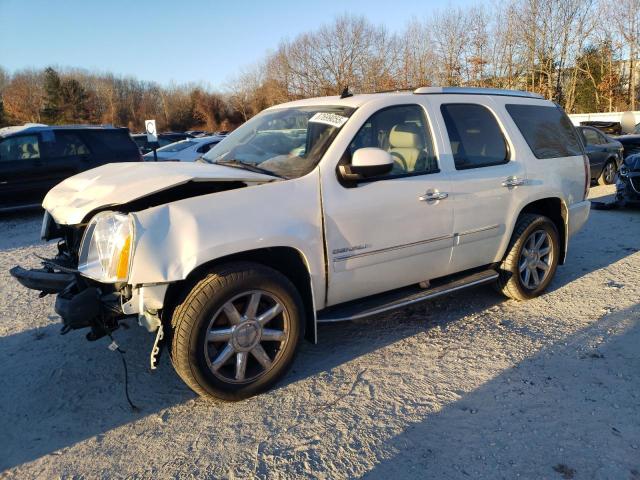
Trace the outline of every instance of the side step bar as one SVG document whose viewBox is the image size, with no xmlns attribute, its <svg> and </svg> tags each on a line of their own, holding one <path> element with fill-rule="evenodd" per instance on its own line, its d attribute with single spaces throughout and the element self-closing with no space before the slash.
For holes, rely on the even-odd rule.
<svg viewBox="0 0 640 480">
<path fill-rule="evenodd" d="M 412 286 L 360 299 L 329 307 L 318 313 L 317 323 L 329 323 L 359 319 L 401 308 L 470 287 L 493 282 L 498 278 L 498 273 L 492 269 L 444 279 L 442 283 L 435 285 L 427 289 L 423 289 L 417 286 Z"/>
</svg>

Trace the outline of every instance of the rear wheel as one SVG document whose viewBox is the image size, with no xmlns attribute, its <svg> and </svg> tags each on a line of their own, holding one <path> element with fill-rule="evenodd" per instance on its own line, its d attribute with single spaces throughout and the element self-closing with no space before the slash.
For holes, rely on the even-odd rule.
<svg viewBox="0 0 640 480">
<path fill-rule="evenodd" d="M 500 266 L 497 287 L 499 291 L 508 297 L 518 300 L 526 300 L 540 295 L 546 288 L 551 281 L 556 271 L 559 257 L 559 236 L 554 223 L 545 216 L 533 214 L 523 214 L 518 220 L 508 249 Z"/>
<path fill-rule="evenodd" d="M 609 185 L 614 184 L 617 171 L 616 164 L 613 160 L 609 160 L 605 165 L 599 178 L 598 179 L 598 185 Z"/>
<path fill-rule="evenodd" d="M 176 308 L 172 320 L 173 330 L 171 350 L 172 364 L 179 375 L 197 394 L 228 400 L 239 400 L 266 390 L 284 375 L 292 362 L 301 334 L 303 309 L 299 294 L 289 280 L 277 271 L 257 264 L 245 263 L 235 263 L 215 269 L 195 285 L 182 304 Z"/>
</svg>

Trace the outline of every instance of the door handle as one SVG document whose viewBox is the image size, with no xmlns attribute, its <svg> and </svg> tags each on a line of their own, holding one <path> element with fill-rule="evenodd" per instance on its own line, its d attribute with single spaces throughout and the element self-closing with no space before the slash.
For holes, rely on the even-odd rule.
<svg viewBox="0 0 640 480">
<path fill-rule="evenodd" d="M 511 176 L 501 183 L 503 187 L 511 188 L 519 186 L 522 186 L 526 184 L 526 180 L 515 176 Z"/>
<path fill-rule="evenodd" d="M 444 199 L 448 198 L 448 194 L 444 192 L 440 192 L 436 190 L 428 190 L 424 195 L 417 197 L 421 201 L 425 201 L 428 203 L 434 203 L 440 200 L 444 200 Z"/>
</svg>

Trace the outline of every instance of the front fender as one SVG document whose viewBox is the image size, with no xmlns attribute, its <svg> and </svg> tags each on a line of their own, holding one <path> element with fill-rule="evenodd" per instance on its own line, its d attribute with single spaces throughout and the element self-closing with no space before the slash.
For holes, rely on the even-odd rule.
<svg viewBox="0 0 640 480">
<path fill-rule="evenodd" d="M 305 258 L 313 284 L 318 291 L 314 291 L 314 299 L 319 303 L 323 302 L 324 270 L 320 194 L 317 170 L 301 178 L 258 185 L 186 199 L 151 208 L 134 214 L 136 237 L 129 281 L 133 285 L 174 282 L 184 280 L 193 270 L 206 263 L 225 256 L 268 247 L 291 247 L 299 251 Z"/>
</svg>

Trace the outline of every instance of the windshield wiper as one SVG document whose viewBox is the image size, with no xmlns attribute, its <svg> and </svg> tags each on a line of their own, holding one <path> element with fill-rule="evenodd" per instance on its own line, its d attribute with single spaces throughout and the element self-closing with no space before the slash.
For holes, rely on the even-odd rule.
<svg viewBox="0 0 640 480">
<path fill-rule="evenodd" d="M 236 160 L 223 160 L 214 162 L 212 163 L 231 167 L 238 168 L 254 172 L 255 173 L 260 173 L 272 176 L 279 178 L 285 179 L 286 177 L 277 174 L 269 170 L 259 167 L 255 165 L 246 163 Z"/>
</svg>

